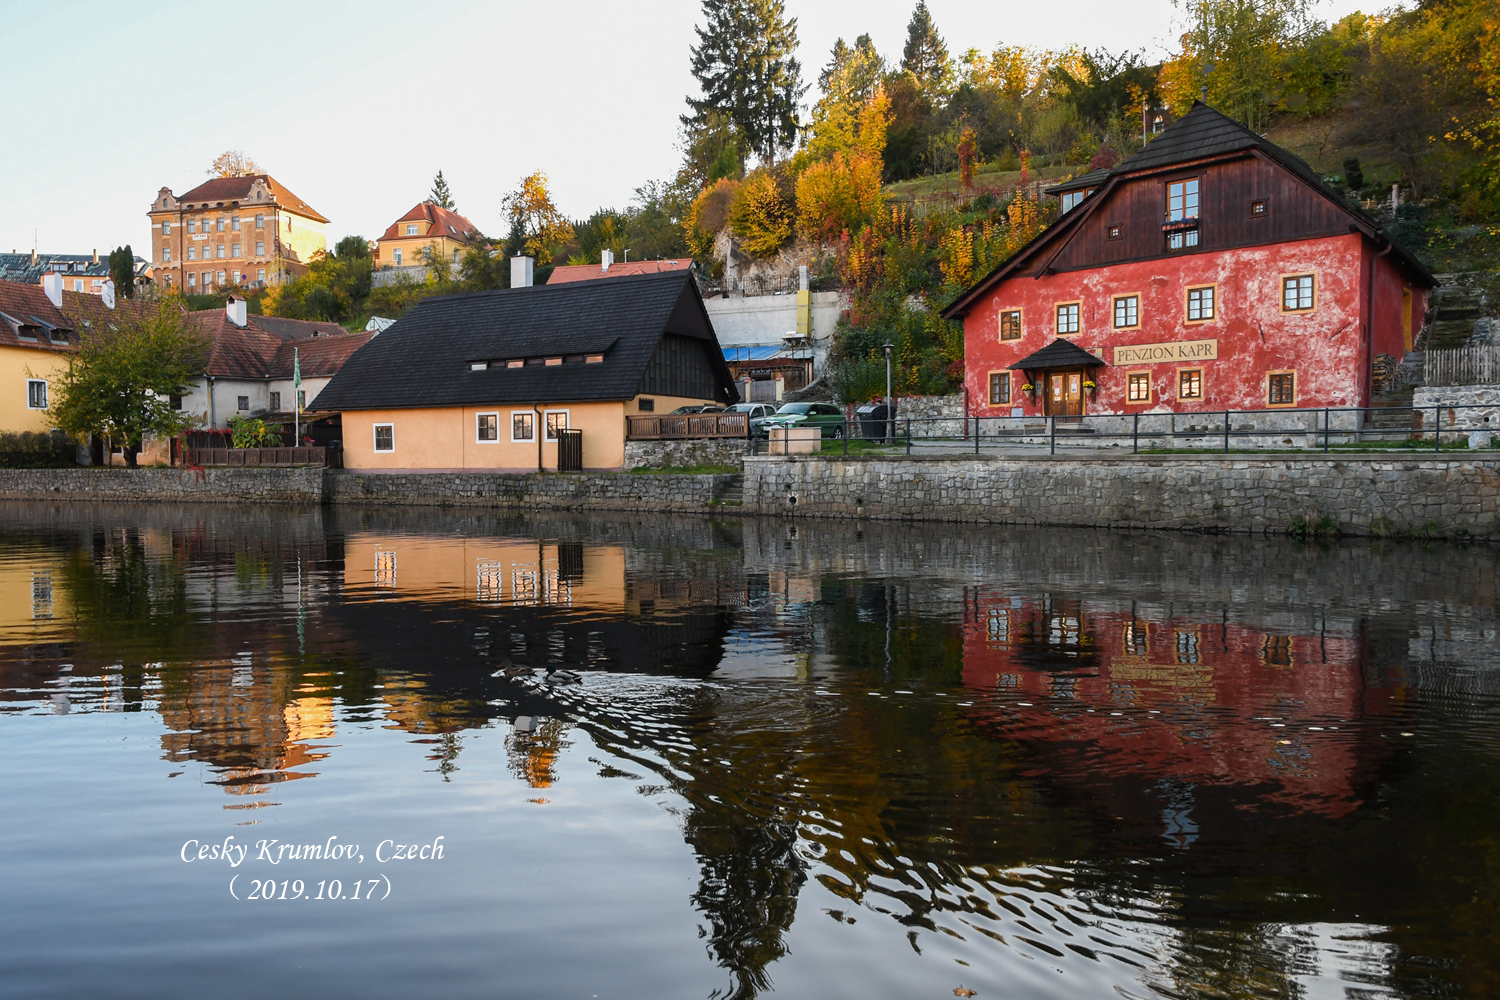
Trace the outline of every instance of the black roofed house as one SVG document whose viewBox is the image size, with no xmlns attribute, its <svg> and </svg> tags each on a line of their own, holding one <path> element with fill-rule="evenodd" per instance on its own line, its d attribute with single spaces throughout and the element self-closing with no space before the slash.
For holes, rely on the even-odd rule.
<svg viewBox="0 0 1500 1000">
<path fill-rule="evenodd" d="M 681 405 L 734 402 L 738 396 L 693 276 L 685 271 L 434 297 L 426 300 L 353 355 L 318 397 L 319 409 L 342 411 L 346 469 L 428 471 L 460 469 L 523 471 L 556 467 L 559 431 L 570 429 L 582 432 L 583 467 L 609 470 L 623 466 L 628 415 L 667 412 Z"/>
</svg>

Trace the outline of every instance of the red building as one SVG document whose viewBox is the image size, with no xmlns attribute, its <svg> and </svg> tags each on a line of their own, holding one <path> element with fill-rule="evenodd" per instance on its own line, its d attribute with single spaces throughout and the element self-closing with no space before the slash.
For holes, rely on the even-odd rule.
<svg viewBox="0 0 1500 1000">
<path fill-rule="evenodd" d="M 1374 221 L 1321 180 L 1304 162 L 1200 102 L 1147 146 L 1103 177 L 1092 176 L 1072 208 L 1018 253 L 963 294 L 943 315 L 965 323 L 966 385 L 979 416 L 1370 406 L 1373 372 L 1382 355 L 1399 360 L 1411 346 L 1435 282 L 1431 274 Z"/>
</svg>

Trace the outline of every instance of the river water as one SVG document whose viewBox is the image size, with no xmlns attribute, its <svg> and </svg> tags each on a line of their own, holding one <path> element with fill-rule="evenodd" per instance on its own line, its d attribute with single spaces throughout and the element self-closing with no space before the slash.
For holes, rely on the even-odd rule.
<svg viewBox="0 0 1500 1000">
<path fill-rule="evenodd" d="M 973 989 L 979 998 L 1400 998 L 1500 996 L 1500 560 L 1494 547 L 1335 544 L 1139 533 L 653 517 L 535 516 L 429 511 L 277 510 L 13 504 L 0 511 L 0 995 L 34 997 L 943 997 Z"/>
</svg>

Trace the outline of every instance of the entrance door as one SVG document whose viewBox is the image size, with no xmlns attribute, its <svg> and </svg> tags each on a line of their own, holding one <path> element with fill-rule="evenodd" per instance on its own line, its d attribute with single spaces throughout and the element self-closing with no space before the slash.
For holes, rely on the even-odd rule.
<svg viewBox="0 0 1500 1000">
<path fill-rule="evenodd" d="M 1081 416 L 1083 412 L 1083 373 L 1080 369 L 1070 371 L 1051 371 L 1047 372 L 1046 393 L 1046 415 L 1059 417 L 1074 416 Z"/>
</svg>

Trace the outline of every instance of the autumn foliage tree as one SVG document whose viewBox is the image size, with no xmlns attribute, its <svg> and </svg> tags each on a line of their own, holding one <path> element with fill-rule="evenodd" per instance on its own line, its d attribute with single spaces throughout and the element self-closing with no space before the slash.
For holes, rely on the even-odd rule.
<svg viewBox="0 0 1500 1000">
<path fill-rule="evenodd" d="M 728 221 L 731 231 L 738 237 L 745 252 L 756 257 L 769 257 L 790 242 L 794 233 L 796 210 L 794 197 L 786 172 L 782 170 L 761 169 L 752 173 L 740 184 L 730 207 Z"/>
<path fill-rule="evenodd" d="M 227 150 L 219 155 L 211 164 L 207 172 L 212 176 L 220 178 L 246 176 L 261 174 L 265 172 L 260 165 L 242 150 Z"/>
<path fill-rule="evenodd" d="M 504 199 L 504 208 L 513 226 L 520 230 L 522 248 L 543 267 L 551 265 L 560 251 L 575 238 L 574 228 L 553 202 L 545 172 L 536 171 L 521 179 L 517 188 Z"/>
</svg>

